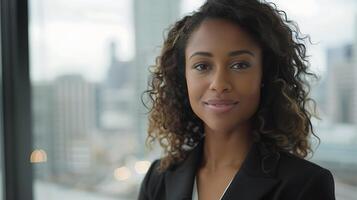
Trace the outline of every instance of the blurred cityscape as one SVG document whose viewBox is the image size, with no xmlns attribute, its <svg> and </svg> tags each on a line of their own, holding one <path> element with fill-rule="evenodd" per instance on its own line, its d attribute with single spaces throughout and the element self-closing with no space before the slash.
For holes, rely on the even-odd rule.
<svg viewBox="0 0 357 200">
<path fill-rule="evenodd" d="M 135 56 L 136 60 L 122 61 L 118 59 L 118 45 L 115 41 L 111 41 L 108 47 L 107 59 L 110 66 L 102 66 L 108 69 L 104 78 L 100 83 L 88 80 L 80 74 L 71 74 L 58 76 L 52 81 L 32 81 L 32 100 L 34 149 L 32 157 L 34 162 L 35 184 L 35 199 L 108 199 L 112 198 L 133 199 L 137 197 L 140 183 L 151 161 L 160 156 L 160 151 L 147 152 L 144 145 L 146 134 L 147 111 L 142 104 L 140 97 L 142 93 L 147 87 L 148 67 L 154 63 L 159 50 L 157 47 L 163 39 L 163 30 L 179 16 L 180 1 L 169 1 L 159 0 L 154 3 L 144 0 L 135 0 L 133 5 L 135 10 Z M 96 192 L 88 196 L 83 192 L 75 192 L 78 191 Z"/>
<path fill-rule="evenodd" d="M 148 67 L 153 64 L 163 38 L 163 31 L 180 16 L 180 1 L 157 0 L 153 1 L 141 0 L 133 0 L 135 36 L 135 57 L 130 60 L 123 61 L 118 58 L 118 45 L 114 40 L 109 43 L 107 57 L 109 66 L 99 66 L 107 69 L 104 79 L 100 82 L 91 81 L 78 73 L 57 76 L 53 81 L 32 81 L 32 99 L 34 150 L 31 156 L 31 160 L 34 164 L 35 183 L 35 200 L 41 200 L 74 199 L 79 200 L 136 199 L 138 190 L 142 179 L 151 161 L 159 157 L 161 152 L 157 149 L 150 153 L 145 148 L 144 143 L 146 135 L 147 119 L 146 111 L 140 99 L 142 92 L 147 88 Z M 312 90 L 313 96 L 317 101 L 319 114 L 323 121 L 314 121 L 316 131 L 322 142 L 315 152 L 312 160 L 331 170 L 334 174 L 336 181 L 336 191 L 338 199 L 352 199 L 357 196 L 357 63 L 357 33 L 356 40 L 344 45 L 331 47 L 327 51 L 327 68 L 321 80 Z"/>
</svg>

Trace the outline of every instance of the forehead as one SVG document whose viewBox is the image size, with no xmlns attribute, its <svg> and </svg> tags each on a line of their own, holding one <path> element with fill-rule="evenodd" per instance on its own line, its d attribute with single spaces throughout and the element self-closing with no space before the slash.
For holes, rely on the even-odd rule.
<svg viewBox="0 0 357 200">
<path fill-rule="evenodd" d="M 245 30 L 238 25 L 224 19 L 206 19 L 201 23 L 197 29 L 193 32 L 188 40 L 186 48 L 186 54 L 193 51 L 199 50 L 203 50 L 214 51 L 219 49 L 222 50 L 228 50 L 247 49 L 259 51 L 259 47 L 258 43 L 254 40 L 252 36 L 248 34 Z"/>
</svg>

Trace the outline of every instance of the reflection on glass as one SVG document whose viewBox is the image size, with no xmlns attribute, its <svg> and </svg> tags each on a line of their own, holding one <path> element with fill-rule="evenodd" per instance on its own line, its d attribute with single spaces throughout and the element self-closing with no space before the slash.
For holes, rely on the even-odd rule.
<svg viewBox="0 0 357 200">
<path fill-rule="evenodd" d="M 40 149 L 37 149 L 33 151 L 30 156 L 30 162 L 32 163 L 36 163 L 47 162 L 47 154 L 44 150 Z"/>
<path fill-rule="evenodd" d="M 61 200 L 66 199 L 105 200 L 136 199 L 140 183 L 152 160 L 160 156 L 160 149 L 149 153 L 144 146 L 146 131 L 146 111 L 141 104 L 140 95 L 147 85 L 148 66 L 154 64 L 154 56 L 159 54 L 164 29 L 184 12 L 190 12 L 203 2 L 187 0 L 158 0 L 153 2 L 146 0 L 95 0 L 88 2 L 77 0 L 30 0 L 29 4 L 30 10 L 30 48 L 34 145 L 31 160 L 34 166 L 35 200 Z M 342 4 L 338 1 L 325 2 L 321 0 L 305 1 L 311 9 L 282 1 L 274 1 L 291 15 L 300 25 L 303 32 L 311 34 L 313 42 L 321 42 L 309 48 L 312 58 L 312 65 L 322 76 L 321 82 L 313 88 L 313 94 L 317 99 L 322 121 L 316 123 L 317 132 L 322 142 L 312 159 L 333 171 L 336 179 L 337 197 L 354 197 L 357 185 L 357 113 L 357 89 L 355 63 L 355 51 L 354 30 L 345 27 L 354 27 L 353 17 L 357 3 Z M 345 12 L 336 12 L 333 19 L 325 12 L 333 7 Z M 339 20 L 339 23 L 326 23 L 332 20 Z M 333 32 L 340 29 L 345 31 L 342 33 Z M 328 30 L 323 29 L 323 25 L 329 26 Z M 344 40 L 347 45 L 340 45 Z"/>
</svg>

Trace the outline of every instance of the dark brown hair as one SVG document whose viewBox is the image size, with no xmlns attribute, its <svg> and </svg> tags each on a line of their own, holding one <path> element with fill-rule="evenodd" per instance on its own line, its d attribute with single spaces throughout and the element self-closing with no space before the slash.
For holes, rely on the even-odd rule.
<svg viewBox="0 0 357 200">
<path fill-rule="evenodd" d="M 254 139 L 264 143 L 269 147 L 275 150 L 286 151 L 298 156 L 305 158 L 312 150 L 309 140 L 311 134 L 318 138 L 315 134 L 310 118 L 315 115 L 315 101 L 309 98 L 310 86 L 308 80 L 309 76 L 317 80 L 317 76 L 308 70 L 309 64 L 307 59 L 305 41 L 310 38 L 306 36 L 302 37 L 296 24 L 288 19 L 285 12 L 277 9 L 275 4 L 253 0 L 208 0 L 199 10 L 184 17 L 178 21 L 170 28 L 163 45 L 161 53 L 156 60 L 156 64 L 151 69 L 151 77 L 148 90 L 143 93 L 148 95 L 150 102 L 148 135 L 146 142 L 149 147 L 156 139 L 164 150 L 164 156 L 161 161 L 160 169 L 164 170 L 186 158 L 188 152 L 200 141 L 204 133 L 202 120 L 196 116 L 192 110 L 189 102 L 185 74 L 185 51 L 187 40 L 205 19 L 213 18 L 226 19 L 236 24 L 245 30 L 261 45 L 263 52 L 263 80 L 264 86 L 261 91 L 261 96 L 259 108 L 252 118 Z"/>
</svg>

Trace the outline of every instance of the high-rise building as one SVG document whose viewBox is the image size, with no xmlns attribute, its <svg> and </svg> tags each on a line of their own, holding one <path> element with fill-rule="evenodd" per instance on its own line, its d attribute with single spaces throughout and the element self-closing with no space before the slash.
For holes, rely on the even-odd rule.
<svg viewBox="0 0 357 200">
<path fill-rule="evenodd" d="M 34 172 L 37 178 L 44 179 L 49 179 L 52 173 L 52 169 L 54 168 L 53 157 L 54 153 L 53 144 L 54 140 L 53 135 L 53 128 L 54 124 L 53 115 L 54 111 L 53 92 L 53 86 L 52 82 L 37 82 L 32 84 L 32 106 L 33 138 L 33 149 L 35 150 L 42 149 L 46 154 L 47 158 L 47 162 L 42 163 L 38 163 L 34 165 Z"/>
<path fill-rule="evenodd" d="M 357 94 L 355 89 L 357 84 L 356 77 L 356 63 L 354 57 L 355 53 L 354 51 L 355 47 L 351 44 L 329 49 L 327 53 L 328 62 L 327 73 L 327 108 L 327 114 L 331 121 L 337 123 L 346 123 L 357 124 Z"/>
<path fill-rule="evenodd" d="M 135 137 L 133 133 L 134 131 L 134 126 L 133 111 L 135 107 L 134 102 L 135 96 L 135 80 L 132 72 L 133 70 L 133 66 L 132 62 L 124 62 L 117 59 L 116 52 L 116 44 L 112 41 L 109 48 L 109 60 L 110 64 L 104 84 L 100 86 L 98 98 L 100 102 L 100 115 L 99 126 L 102 131 L 107 132 L 124 134 L 127 133 Z"/>
<path fill-rule="evenodd" d="M 116 44 L 113 40 L 110 44 L 109 51 L 109 68 L 107 73 L 107 77 L 105 81 L 105 88 L 118 89 L 129 86 L 133 85 L 134 81 L 132 79 L 132 70 L 133 72 L 132 64 L 131 62 L 127 62 L 121 61 L 117 58 L 117 46 Z"/>
<path fill-rule="evenodd" d="M 55 80 L 53 88 L 53 118 L 54 122 L 53 131 L 53 139 L 54 157 L 52 158 L 54 163 L 54 171 L 55 175 L 79 174 L 78 175 L 89 173 L 92 164 L 91 151 L 91 135 L 95 129 L 96 123 L 95 85 L 86 81 L 80 75 L 67 75 L 58 78 Z"/>
<path fill-rule="evenodd" d="M 135 112 L 136 116 L 135 120 L 137 124 L 138 141 L 143 145 L 147 130 L 147 116 L 145 113 L 147 112 L 140 99 L 142 92 L 147 89 L 149 66 L 155 64 L 155 57 L 159 54 L 161 46 L 163 42 L 164 36 L 168 29 L 177 19 L 179 17 L 181 1 L 179 0 L 134 0 L 135 17 L 135 66 L 136 88 L 136 97 L 139 97 L 135 101 L 137 110 Z M 144 152 L 144 147 L 141 148 L 138 152 Z"/>
</svg>

